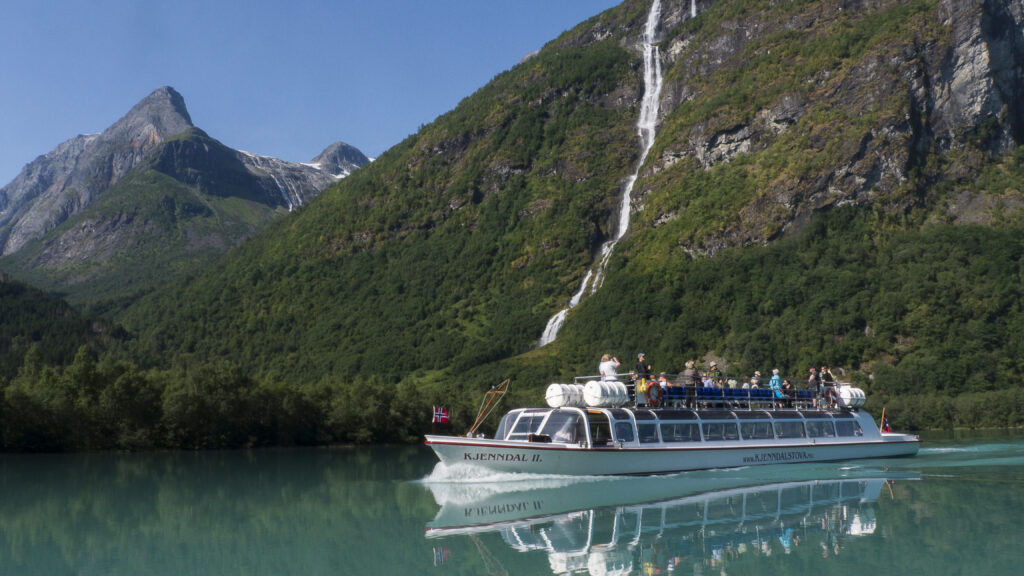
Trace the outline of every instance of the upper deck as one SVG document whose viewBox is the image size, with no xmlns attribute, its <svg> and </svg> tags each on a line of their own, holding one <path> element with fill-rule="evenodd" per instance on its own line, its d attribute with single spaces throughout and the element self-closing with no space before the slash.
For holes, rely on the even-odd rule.
<svg viewBox="0 0 1024 576">
<path fill-rule="evenodd" d="M 760 409 L 727 407 L 694 409 L 678 408 L 600 408 L 563 407 L 559 408 L 523 408 L 510 411 L 502 420 L 495 435 L 496 440 L 533 443 L 557 443 L 591 448 L 605 446 L 644 448 L 697 446 L 703 443 L 774 443 L 779 440 L 794 442 L 863 441 L 880 439 L 881 435 L 868 413 L 851 410 Z"/>
</svg>

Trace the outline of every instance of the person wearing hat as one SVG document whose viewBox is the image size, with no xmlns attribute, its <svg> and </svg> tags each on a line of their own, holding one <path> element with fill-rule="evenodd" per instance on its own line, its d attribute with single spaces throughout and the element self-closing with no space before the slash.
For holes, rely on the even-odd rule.
<svg viewBox="0 0 1024 576">
<path fill-rule="evenodd" d="M 713 360 L 710 364 L 708 375 L 710 377 L 717 382 L 721 381 L 722 374 L 718 367 L 717 363 Z"/>
<path fill-rule="evenodd" d="M 693 361 L 686 361 L 684 370 L 682 373 L 682 384 L 686 387 L 685 394 L 685 405 L 688 409 L 694 407 L 696 400 L 696 389 L 700 384 L 700 375 L 696 369 Z"/>
<path fill-rule="evenodd" d="M 645 354 L 641 351 L 637 356 L 637 361 L 634 372 L 631 375 L 631 382 L 632 386 L 626 388 L 632 388 L 631 392 L 638 406 L 645 405 L 648 403 L 648 385 L 651 380 L 651 366 L 645 362 Z"/>
<path fill-rule="evenodd" d="M 753 376 L 749 381 L 749 388 L 760 388 L 762 381 L 761 374 L 759 371 L 755 371 Z"/>
<path fill-rule="evenodd" d="M 639 352 L 635 370 L 637 379 L 650 379 L 652 372 L 650 364 L 646 364 L 646 358 L 644 352 Z"/>
</svg>

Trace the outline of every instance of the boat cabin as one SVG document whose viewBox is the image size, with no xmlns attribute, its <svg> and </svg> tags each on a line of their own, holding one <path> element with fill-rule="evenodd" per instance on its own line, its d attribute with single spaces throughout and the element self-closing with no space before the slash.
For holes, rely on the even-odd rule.
<svg viewBox="0 0 1024 576">
<path fill-rule="evenodd" d="M 721 409 L 715 410 L 598 408 L 562 407 L 558 408 L 527 408 L 512 410 L 502 418 L 495 436 L 497 440 L 528 442 L 570 444 L 588 448 L 605 446 L 654 448 L 659 447 L 679 447 L 683 444 L 716 442 L 727 443 L 760 442 L 790 439 L 852 439 L 865 436 L 858 413 L 850 411 Z"/>
</svg>

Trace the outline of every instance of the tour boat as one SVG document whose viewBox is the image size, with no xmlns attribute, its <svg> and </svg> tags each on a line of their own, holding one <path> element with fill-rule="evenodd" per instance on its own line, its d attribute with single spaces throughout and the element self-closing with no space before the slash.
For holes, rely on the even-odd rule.
<svg viewBox="0 0 1024 576">
<path fill-rule="evenodd" d="M 494 471 L 565 475 L 651 475 L 693 470 L 775 464 L 911 456 L 919 452 L 919 436 L 881 431 L 870 414 L 863 410 L 864 392 L 846 383 L 831 389 L 828 407 L 813 408 L 814 399 L 804 390 L 790 398 L 776 399 L 770 390 L 708 387 L 669 387 L 657 398 L 659 406 L 625 406 L 632 402 L 625 382 L 594 381 L 583 384 L 552 384 L 547 391 L 548 408 L 514 408 L 502 418 L 493 439 L 474 434 L 481 417 L 466 436 L 426 435 L 426 442 L 444 464 L 468 464 Z"/>
</svg>

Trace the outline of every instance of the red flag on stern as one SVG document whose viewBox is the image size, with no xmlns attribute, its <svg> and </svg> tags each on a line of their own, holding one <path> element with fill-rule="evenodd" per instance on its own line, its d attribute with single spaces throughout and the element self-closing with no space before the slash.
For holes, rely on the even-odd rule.
<svg viewBox="0 0 1024 576">
<path fill-rule="evenodd" d="M 438 407 L 434 406 L 433 409 L 433 416 L 432 423 L 449 423 L 449 414 L 447 409 L 443 407 Z"/>
<path fill-rule="evenodd" d="M 892 431 L 887 420 L 885 413 L 885 409 L 884 407 L 882 412 L 880 428 L 883 433 L 888 433 Z"/>
</svg>

